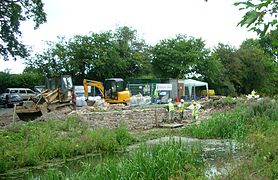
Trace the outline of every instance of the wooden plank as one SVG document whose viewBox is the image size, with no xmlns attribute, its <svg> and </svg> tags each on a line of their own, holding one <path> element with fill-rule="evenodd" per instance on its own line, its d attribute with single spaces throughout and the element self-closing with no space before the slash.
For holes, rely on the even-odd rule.
<svg viewBox="0 0 278 180">
<path fill-rule="evenodd" d="M 178 128 L 183 126 L 183 124 L 178 123 L 174 123 L 168 124 L 164 123 L 159 125 L 161 126 L 159 127 L 164 128 Z"/>
</svg>

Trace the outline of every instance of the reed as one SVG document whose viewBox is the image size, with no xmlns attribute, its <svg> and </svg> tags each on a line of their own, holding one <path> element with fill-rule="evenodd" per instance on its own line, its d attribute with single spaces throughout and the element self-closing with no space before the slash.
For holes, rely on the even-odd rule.
<svg viewBox="0 0 278 180">
<path fill-rule="evenodd" d="M 204 163 L 201 156 L 201 150 L 199 146 L 193 146 L 187 147 L 183 145 L 179 142 L 170 141 L 163 144 L 163 143 L 151 146 L 149 146 L 142 144 L 138 150 L 123 158 L 119 160 L 109 160 L 98 165 L 86 164 L 84 165 L 83 170 L 75 174 L 70 175 L 66 175 L 60 172 L 51 173 L 47 173 L 42 179 L 47 179 L 51 178 L 56 179 L 122 179 L 202 179 L 204 171 Z"/>
<path fill-rule="evenodd" d="M 244 104 L 239 104 L 231 111 L 226 111 L 218 113 L 213 114 L 211 118 L 205 121 L 200 124 L 195 124 L 188 127 L 183 128 L 182 133 L 183 135 L 200 138 L 214 138 L 229 139 L 244 140 L 246 136 L 250 133 L 259 129 L 264 130 L 270 128 L 268 122 L 274 121 L 278 119 L 278 104 L 275 100 L 265 99 L 264 100 L 252 102 L 248 102 Z"/>
<path fill-rule="evenodd" d="M 38 165 L 46 162 L 50 160 L 65 159 L 84 154 L 89 153 L 102 151 L 107 152 L 112 152 L 121 148 L 121 149 L 125 147 L 133 141 L 133 139 L 124 125 L 120 125 L 117 130 L 103 129 L 91 130 L 84 124 L 75 117 L 72 117 L 65 120 L 50 120 L 46 122 L 29 122 L 25 124 L 18 124 L 7 129 L 0 130 L 0 154 L 1 152 L 0 161 L 0 172 L 4 172 L 10 169 L 15 169 L 21 167 Z"/>
</svg>

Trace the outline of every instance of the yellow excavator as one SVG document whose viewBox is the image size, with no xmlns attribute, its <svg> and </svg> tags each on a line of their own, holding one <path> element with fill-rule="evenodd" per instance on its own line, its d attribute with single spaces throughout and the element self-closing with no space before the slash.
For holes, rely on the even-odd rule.
<svg viewBox="0 0 278 180">
<path fill-rule="evenodd" d="M 84 92 L 86 98 L 88 99 L 89 95 L 88 90 L 88 86 L 93 86 L 99 89 L 101 95 L 105 100 L 105 102 L 113 104 L 121 103 L 128 104 L 126 103 L 130 102 L 130 96 L 131 96 L 130 92 L 126 89 L 124 84 L 124 80 L 120 78 L 110 78 L 105 80 L 104 85 L 100 82 L 98 81 L 85 79 L 83 80 Z"/>
</svg>

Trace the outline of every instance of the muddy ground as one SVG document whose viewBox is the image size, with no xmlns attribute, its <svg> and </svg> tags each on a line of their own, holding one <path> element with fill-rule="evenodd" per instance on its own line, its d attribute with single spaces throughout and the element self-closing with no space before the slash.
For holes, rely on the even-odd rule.
<svg viewBox="0 0 278 180">
<path fill-rule="evenodd" d="M 5 108 L 0 106 L 0 127 L 3 127 L 8 125 L 12 123 L 13 123 L 13 113 L 14 109 L 12 108 Z M 16 114 L 15 113 L 14 120 L 16 122 L 20 121 L 20 120 Z"/>
<path fill-rule="evenodd" d="M 14 122 L 25 122 L 20 120 L 16 113 L 14 115 L 14 108 L 5 108 L 0 106 L 0 128 L 2 128 L 11 124 Z M 69 112 L 65 113 L 57 111 L 55 111 L 48 113 L 44 113 L 43 116 L 42 116 L 35 120 L 42 121 L 46 121 L 49 119 L 64 119 L 67 115 L 65 114 L 69 114 Z M 200 111 L 199 120 L 205 120 L 210 117 L 212 113 L 220 110 L 212 109 L 201 109 Z M 190 116 L 190 110 L 186 110 L 186 116 L 183 122 L 181 123 L 185 124 L 189 122 L 187 120 L 191 119 Z"/>
</svg>

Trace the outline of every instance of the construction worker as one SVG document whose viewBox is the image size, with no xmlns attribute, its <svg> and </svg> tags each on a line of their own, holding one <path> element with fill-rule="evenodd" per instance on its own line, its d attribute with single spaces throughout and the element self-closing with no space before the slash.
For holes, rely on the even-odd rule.
<svg viewBox="0 0 278 180">
<path fill-rule="evenodd" d="M 169 122 L 172 122 L 173 118 L 174 110 L 174 103 L 173 105 L 171 97 L 168 101 L 167 107 L 168 113 L 168 118 Z"/>
<path fill-rule="evenodd" d="M 157 103 L 158 98 L 159 100 L 159 95 L 157 90 L 155 88 L 153 95 L 154 99 L 154 103 Z"/>
<path fill-rule="evenodd" d="M 145 85 L 143 89 L 143 95 L 145 96 L 149 95 L 149 86 L 147 85 Z"/>
<path fill-rule="evenodd" d="M 201 105 L 197 104 L 197 102 L 193 100 L 192 102 L 193 106 L 192 111 L 192 117 L 193 121 L 197 121 L 199 113 L 200 106 Z"/>
<path fill-rule="evenodd" d="M 184 116 L 184 112 L 185 108 L 184 99 L 181 99 L 179 104 L 178 105 L 179 113 L 180 117 L 180 121 L 182 121 Z"/>
</svg>

